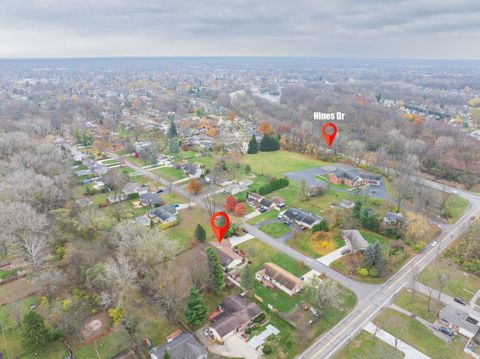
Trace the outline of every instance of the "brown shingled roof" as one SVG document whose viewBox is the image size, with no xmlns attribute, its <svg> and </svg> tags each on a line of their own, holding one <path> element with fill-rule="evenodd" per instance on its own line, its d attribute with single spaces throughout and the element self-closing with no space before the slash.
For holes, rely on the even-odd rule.
<svg viewBox="0 0 480 359">
<path fill-rule="evenodd" d="M 291 273 L 287 271 L 279 266 L 273 263 L 266 263 L 264 267 L 265 273 L 268 276 L 285 287 L 291 290 L 297 286 L 303 284 L 303 281 Z"/>
</svg>

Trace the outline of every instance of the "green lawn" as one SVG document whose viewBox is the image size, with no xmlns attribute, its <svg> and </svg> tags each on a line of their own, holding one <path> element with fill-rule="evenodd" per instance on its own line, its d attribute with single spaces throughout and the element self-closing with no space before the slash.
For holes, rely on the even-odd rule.
<svg viewBox="0 0 480 359">
<path fill-rule="evenodd" d="M 261 225 L 260 229 L 267 234 L 275 238 L 280 238 L 289 233 L 291 230 L 290 226 L 288 226 L 282 223 L 274 222 L 276 223 L 272 223 Z"/>
<path fill-rule="evenodd" d="M 208 213 L 204 211 L 199 208 L 193 207 L 194 208 L 182 210 L 179 212 L 177 217 L 180 223 L 176 226 L 166 230 L 165 233 L 169 239 L 173 240 L 180 244 L 181 248 L 187 248 L 189 241 L 195 241 L 194 236 L 194 231 L 197 224 L 201 224 L 205 228 L 207 235 L 207 240 L 209 239 L 213 240 L 213 234 L 210 227 Z"/>
<path fill-rule="evenodd" d="M 432 295 L 430 302 L 430 311 L 427 311 L 428 307 L 428 297 L 418 292 L 415 293 L 404 290 L 398 296 L 395 300 L 394 303 L 400 307 L 405 309 L 419 317 L 424 319 L 434 324 L 438 313 L 443 307 L 442 303 L 437 301 Z"/>
<path fill-rule="evenodd" d="M 246 155 L 245 159 L 245 163 L 250 165 L 253 173 L 269 175 L 278 177 L 283 175 L 284 173 L 298 171 L 310 168 L 322 166 L 326 165 L 328 163 L 317 160 L 301 154 L 284 151 L 276 151 L 272 152 L 262 152 L 252 155 Z"/>
<path fill-rule="evenodd" d="M 274 210 L 270 210 L 270 211 L 265 212 L 256 216 L 252 218 L 247 221 L 248 224 L 254 225 L 266 220 L 274 219 L 278 217 L 279 211 Z"/>
<path fill-rule="evenodd" d="M 182 151 L 178 152 L 175 156 L 175 158 L 179 160 L 189 159 L 194 158 L 197 152 L 193 151 L 194 150 L 190 150 L 188 151 Z"/>
<path fill-rule="evenodd" d="M 308 230 L 299 233 L 291 238 L 286 242 L 288 245 L 296 250 L 314 258 L 321 257 L 341 247 L 345 244 L 343 240 L 340 236 L 339 231 L 333 228 L 330 233 L 331 233 L 331 239 L 327 239 L 319 241 L 311 239 L 312 231 Z"/>
<path fill-rule="evenodd" d="M 205 167 L 205 168 L 209 168 L 213 165 L 214 161 L 213 157 L 209 156 L 198 156 L 200 157 L 195 157 L 190 159 L 190 162 L 199 164 Z"/>
<path fill-rule="evenodd" d="M 474 293 L 480 289 L 480 278 L 472 274 L 464 275 L 464 272 L 455 265 L 450 263 L 447 259 L 442 259 L 430 264 L 419 276 L 419 281 L 426 285 L 438 290 L 439 288 L 439 277 L 442 273 L 447 276 L 448 280 L 443 290 L 443 292 L 455 297 L 460 297 L 468 301 L 472 299 Z"/>
<path fill-rule="evenodd" d="M 418 321 L 387 307 L 380 315 L 375 318 L 374 323 L 379 326 L 384 330 L 416 348 L 418 350 L 434 359 L 442 359 L 446 358 L 453 359 L 457 358 L 462 359 L 466 357 L 463 350 L 467 340 L 458 335 L 449 344 L 430 332 L 430 330 Z"/>
<path fill-rule="evenodd" d="M 124 350 L 129 348 L 129 344 L 126 336 L 119 328 L 115 328 L 109 335 L 103 336 L 98 339 L 87 345 L 80 346 L 78 349 L 74 347 L 74 351 L 76 358 L 81 359 L 109 359 L 116 354 Z"/>
<path fill-rule="evenodd" d="M 162 167 L 164 168 L 159 168 L 152 171 L 152 173 L 153 173 L 160 176 L 160 177 L 164 178 L 169 181 L 176 181 L 184 178 L 183 172 L 181 170 L 170 167 Z"/>
<path fill-rule="evenodd" d="M 363 331 L 350 341 L 334 358 L 337 359 L 383 359 L 387 358 L 392 359 L 400 359 L 404 357 L 403 353 L 381 340 L 376 338 L 371 334 L 365 331 Z"/>
<path fill-rule="evenodd" d="M 16 326 L 14 315 L 12 311 L 11 303 L 6 305 L 0 306 L 0 322 L 1 326 L 5 329 L 9 329 Z M 20 310 L 20 319 L 30 310 L 29 306 L 32 304 L 36 304 L 37 300 L 35 296 L 32 296 L 19 300 L 18 303 Z"/>
<path fill-rule="evenodd" d="M 450 223 L 454 223 L 460 218 L 467 208 L 468 208 L 469 204 L 468 200 L 464 199 L 464 198 L 457 195 L 449 195 L 446 202 L 445 207 L 445 213 L 447 216 Z"/>
<path fill-rule="evenodd" d="M 13 359 L 17 358 L 28 359 L 40 358 L 45 359 L 63 359 L 67 355 L 67 351 L 63 344 L 58 341 L 50 343 L 37 355 L 29 352 L 23 348 L 21 330 L 19 329 L 13 329 L 5 331 L 0 328 L 0 352 L 3 352 L 5 359 Z"/>
<path fill-rule="evenodd" d="M 117 159 L 111 159 L 103 161 L 102 160 L 102 164 L 106 166 L 111 165 L 117 164 L 119 163 Z"/>
</svg>

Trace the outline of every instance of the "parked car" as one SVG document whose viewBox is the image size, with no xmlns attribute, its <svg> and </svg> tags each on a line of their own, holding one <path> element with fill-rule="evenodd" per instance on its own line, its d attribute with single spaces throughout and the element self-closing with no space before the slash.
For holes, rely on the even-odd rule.
<svg viewBox="0 0 480 359">
<path fill-rule="evenodd" d="M 267 209 L 265 208 L 260 208 L 259 211 L 261 213 L 263 213 L 267 211 Z"/>
<path fill-rule="evenodd" d="M 443 333 L 451 337 L 455 335 L 454 334 L 452 331 L 445 327 L 440 327 L 438 330 Z"/>
<path fill-rule="evenodd" d="M 434 247 L 438 245 L 438 242 L 436 241 L 432 241 L 431 244 L 432 247 Z"/>
<path fill-rule="evenodd" d="M 283 221 L 283 225 L 284 224 L 288 226 L 290 226 L 290 222 L 286 221 Z"/>
<path fill-rule="evenodd" d="M 243 227 L 242 230 L 244 233 L 248 233 L 248 231 L 246 227 Z"/>
<path fill-rule="evenodd" d="M 454 300 L 456 302 L 460 304 L 464 305 L 468 304 L 463 299 L 459 297 L 455 297 Z"/>
<path fill-rule="evenodd" d="M 343 249 L 340 253 L 341 255 L 345 255 L 350 253 L 351 252 L 350 248 L 347 248 Z"/>
</svg>

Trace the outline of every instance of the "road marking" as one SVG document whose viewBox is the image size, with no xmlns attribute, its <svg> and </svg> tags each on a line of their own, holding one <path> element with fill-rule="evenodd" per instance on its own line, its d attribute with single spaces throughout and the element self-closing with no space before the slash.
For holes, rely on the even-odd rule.
<svg viewBox="0 0 480 359">
<path fill-rule="evenodd" d="M 319 350 L 314 353 L 313 355 L 314 357 L 318 355 L 320 353 L 327 349 L 330 344 L 334 341 L 348 329 L 354 324 L 354 322 L 358 320 L 365 312 L 369 310 L 372 305 L 373 304 L 369 304 L 358 316 L 356 316 L 354 320 L 350 322 L 350 324 L 345 327 L 336 335 Z"/>
</svg>

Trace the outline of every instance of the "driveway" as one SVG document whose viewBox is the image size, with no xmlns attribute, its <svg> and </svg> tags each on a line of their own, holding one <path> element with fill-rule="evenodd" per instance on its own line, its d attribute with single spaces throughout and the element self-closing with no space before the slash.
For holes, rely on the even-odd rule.
<svg viewBox="0 0 480 359">
<path fill-rule="evenodd" d="M 346 246 L 344 246 L 340 248 L 316 260 L 319 262 L 327 266 L 331 265 L 330 264 L 345 255 L 341 253 L 341 252 L 349 247 Z"/>
<path fill-rule="evenodd" d="M 209 350 L 213 353 L 226 357 L 237 358 L 256 359 L 260 357 L 260 354 L 251 346 L 246 342 L 237 334 L 234 334 L 225 340 L 223 345 L 218 344 L 214 344 L 209 347 Z"/>
</svg>

